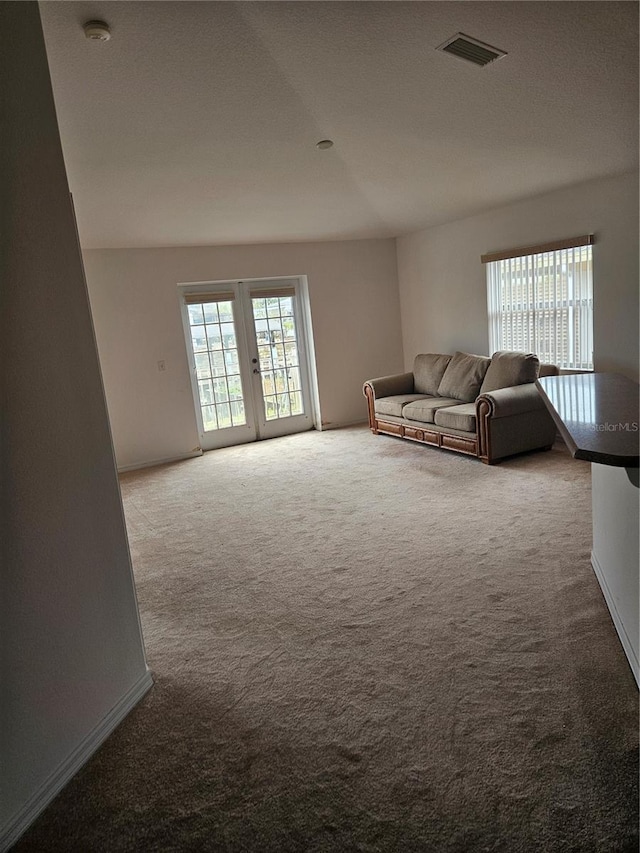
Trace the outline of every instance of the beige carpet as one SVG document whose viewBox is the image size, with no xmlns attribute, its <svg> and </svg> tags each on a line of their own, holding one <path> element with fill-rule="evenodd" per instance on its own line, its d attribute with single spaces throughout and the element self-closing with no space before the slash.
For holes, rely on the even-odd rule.
<svg viewBox="0 0 640 853">
<path fill-rule="evenodd" d="M 398 851 L 540 853 L 638 851 L 638 708 L 636 687 L 590 565 L 590 466 L 571 459 L 563 447 L 488 467 L 470 458 L 352 429 L 301 435 L 208 453 L 201 458 L 122 476 L 122 486 L 149 662 L 157 681 L 152 691 L 18 844 L 17 851 L 274 851 Z"/>
</svg>

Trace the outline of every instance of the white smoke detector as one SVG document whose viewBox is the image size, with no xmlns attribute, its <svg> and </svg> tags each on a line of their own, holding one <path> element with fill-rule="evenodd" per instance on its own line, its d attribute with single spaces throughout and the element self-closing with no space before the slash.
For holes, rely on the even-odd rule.
<svg viewBox="0 0 640 853">
<path fill-rule="evenodd" d="M 106 22 L 93 20 L 85 23 L 83 28 L 86 38 L 92 40 L 107 41 L 111 38 L 110 29 Z"/>
</svg>

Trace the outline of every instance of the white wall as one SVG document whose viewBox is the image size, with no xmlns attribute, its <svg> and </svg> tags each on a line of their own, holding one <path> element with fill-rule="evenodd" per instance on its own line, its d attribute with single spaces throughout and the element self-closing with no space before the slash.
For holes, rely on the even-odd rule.
<svg viewBox="0 0 640 853">
<path fill-rule="evenodd" d="M 123 467 L 183 456 L 199 445 L 178 296 L 177 282 L 256 278 L 295 275 L 308 275 L 322 424 L 328 427 L 366 420 L 366 405 L 361 389 L 365 379 L 402 369 L 402 353 L 395 245 L 393 240 L 358 241 L 188 248 L 87 250 L 83 253 L 118 466 Z M 166 370 L 160 373 L 156 361 L 165 360 Z"/>
<path fill-rule="evenodd" d="M 485 268 L 480 262 L 480 255 L 485 252 L 535 244 L 590 233 L 595 233 L 594 260 L 594 358 L 596 370 L 621 372 L 635 379 L 638 374 L 638 173 L 633 173 L 586 183 L 397 239 L 398 267 L 405 365 L 409 367 L 416 353 L 427 351 L 453 352 L 457 349 L 488 355 L 488 329 Z"/>
<path fill-rule="evenodd" d="M 5 849 L 45 805 L 151 683 L 145 663 L 125 527 L 85 283 L 61 149 L 37 3 L 0 3 L 0 30 L 3 34 L 0 68 L 4 115 L 0 127 L 0 194 L 3 217 L 0 239 L 0 347 L 2 439 L 1 514 L 2 523 L 0 648 L 2 662 L 0 716 L 0 849 Z"/>
<path fill-rule="evenodd" d="M 638 480 L 638 470 L 592 464 L 593 547 L 592 552 L 592 564 L 599 581 L 636 680 L 640 680 L 638 665 L 640 632 L 639 608 L 639 557 L 638 520 L 640 510 Z"/>
</svg>

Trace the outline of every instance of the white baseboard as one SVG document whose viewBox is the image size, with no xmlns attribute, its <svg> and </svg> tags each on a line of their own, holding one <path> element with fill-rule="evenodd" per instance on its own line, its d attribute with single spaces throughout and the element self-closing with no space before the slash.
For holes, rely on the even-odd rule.
<svg viewBox="0 0 640 853">
<path fill-rule="evenodd" d="M 130 471 L 142 469 L 184 460 L 187 459 L 202 456 L 204 452 L 200 449 L 172 457 L 151 460 L 118 467 L 118 473 L 124 473 Z"/>
<path fill-rule="evenodd" d="M 640 687 L 640 672 L 639 661 L 626 629 L 615 604 L 615 600 L 610 590 L 606 580 L 605 573 L 593 551 L 591 553 L 591 564 L 602 591 L 615 627 L 628 660 L 635 679 Z"/>
<path fill-rule="evenodd" d="M 67 757 L 14 816 L 0 830 L 0 851 L 7 851 L 13 845 L 93 754 L 149 690 L 153 684 L 151 670 L 147 670 L 111 710 Z"/>
<path fill-rule="evenodd" d="M 346 422 L 327 422 L 323 423 L 320 427 L 315 426 L 319 431 L 323 431 L 336 429 L 367 424 L 368 423 L 367 419 L 359 419 L 361 420 Z"/>
</svg>

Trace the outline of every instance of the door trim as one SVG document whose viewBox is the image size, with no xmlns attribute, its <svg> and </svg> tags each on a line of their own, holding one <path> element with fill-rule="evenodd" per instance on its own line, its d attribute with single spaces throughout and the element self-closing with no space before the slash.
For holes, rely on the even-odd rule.
<svg viewBox="0 0 640 853">
<path fill-rule="evenodd" d="M 266 289 L 278 282 L 288 285 L 293 284 L 296 288 L 299 309 L 296 313 L 296 322 L 300 328 L 300 341 L 304 349 L 305 363 L 304 375 L 308 391 L 307 397 L 309 428 L 321 429 L 320 410 L 308 283 L 307 275 L 290 275 L 253 278 L 177 282 L 178 296 L 190 376 L 197 433 L 202 444 L 205 434 L 198 403 L 199 394 L 191 340 L 191 330 L 185 302 L 185 295 L 232 289 L 235 295 L 234 304 L 234 320 L 239 341 L 245 352 L 250 352 L 252 345 L 253 328 L 247 328 L 250 314 L 253 322 L 249 292 L 250 288 L 258 289 L 262 284 Z M 248 391 L 251 392 L 250 409 L 253 423 L 247 425 L 247 434 L 237 433 L 245 428 L 238 427 L 217 431 L 219 440 L 215 442 L 215 448 L 245 443 L 270 437 L 260 434 L 260 415 L 254 412 L 254 387 L 253 376 L 241 370 L 246 412 Z M 221 434 L 230 432 L 227 441 Z M 285 426 L 281 434 L 285 435 L 288 431 Z"/>
<path fill-rule="evenodd" d="M 293 318 L 297 332 L 296 341 L 300 361 L 299 368 L 301 375 L 301 390 L 304 408 L 303 414 L 267 420 L 264 408 L 264 400 L 262 378 L 260 374 L 252 373 L 253 388 L 256 416 L 256 425 L 259 440 L 308 430 L 315 425 L 309 367 L 309 354 L 306 339 L 306 328 L 303 309 L 303 297 L 299 279 L 287 278 L 240 282 L 247 287 L 243 290 L 242 297 L 245 309 L 243 316 L 247 325 L 246 336 L 249 347 L 249 357 L 254 357 L 259 360 L 259 350 L 257 342 L 252 300 L 263 291 L 265 295 L 278 289 L 278 285 L 289 290 L 293 286 L 295 297 L 293 303 Z"/>
<path fill-rule="evenodd" d="M 231 288 L 234 294 L 232 302 L 233 320 L 239 352 L 246 349 L 246 332 L 242 309 L 239 306 L 239 290 L 237 282 L 198 282 L 178 285 L 180 306 L 189 369 L 196 426 L 200 444 L 203 451 L 252 442 L 257 439 L 257 432 L 254 426 L 255 420 L 253 409 L 253 396 L 248 396 L 251 389 L 251 377 L 247 372 L 247 368 L 240 359 L 240 374 L 245 408 L 246 424 L 221 430 L 205 431 L 199 399 L 198 379 L 196 370 L 195 355 L 191 342 L 191 328 L 189 320 L 188 306 L 185 298 L 187 294 L 205 294 L 214 291 L 223 293 Z"/>
</svg>

